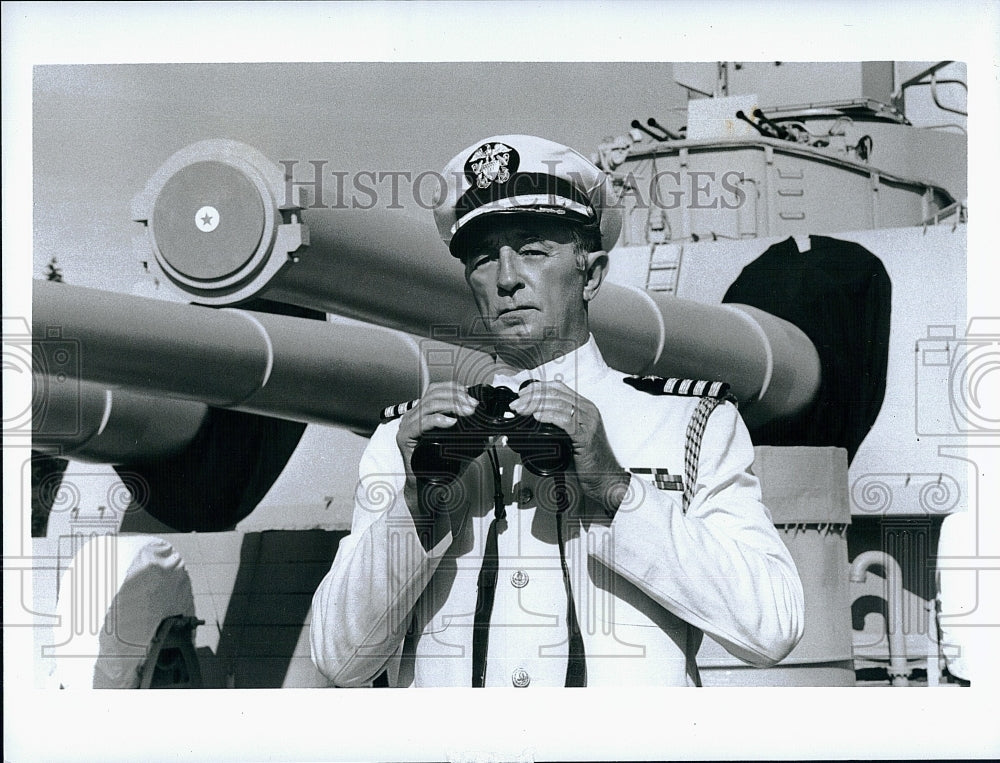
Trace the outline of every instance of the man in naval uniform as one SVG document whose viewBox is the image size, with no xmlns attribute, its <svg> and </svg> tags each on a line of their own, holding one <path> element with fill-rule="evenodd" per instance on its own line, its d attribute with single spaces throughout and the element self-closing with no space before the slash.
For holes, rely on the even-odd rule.
<svg viewBox="0 0 1000 763">
<path fill-rule="evenodd" d="M 803 633 L 803 597 L 799 576 L 760 499 L 750 438 L 723 385 L 627 377 L 606 364 L 588 326 L 588 305 L 598 294 L 621 223 L 606 175 L 577 152 L 539 137 L 512 135 L 489 138 L 463 151 L 445 168 L 448 195 L 434 212 L 442 237 L 462 263 L 482 321 L 494 344 L 497 368 L 486 383 L 518 392 L 509 412 L 564 431 L 572 448 L 571 466 L 555 476 L 536 475 L 502 436 L 496 437 L 429 509 L 411 465 L 413 450 L 429 431 L 451 428 L 476 410 L 477 400 L 459 382 L 430 383 L 423 396 L 377 429 L 362 458 L 352 528 L 313 599 L 311 639 L 314 663 L 336 686 L 364 686 L 375 680 L 394 686 L 655 686 L 700 685 L 695 657 L 705 632 L 752 666 L 768 666 L 786 657 Z"/>
</svg>

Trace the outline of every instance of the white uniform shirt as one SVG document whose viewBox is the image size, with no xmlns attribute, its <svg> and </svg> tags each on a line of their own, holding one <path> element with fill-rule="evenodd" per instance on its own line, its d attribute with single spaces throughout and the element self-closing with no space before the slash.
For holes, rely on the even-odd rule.
<svg viewBox="0 0 1000 763">
<path fill-rule="evenodd" d="M 622 382 L 625 375 L 607 366 L 591 336 L 589 342 L 558 360 L 494 383 L 516 387 L 524 379 L 560 380 L 597 406 L 617 461 L 634 472 L 627 495 L 612 519 L 583 497 L 572 471 L 566 477 L 570 508 L 563 517 L 566 558 L 586 656 L 587 686 L 697 685 L 695 658 L 704 631 L 712 635 L 734 655 L 756 666 L 771 665 L 788 654 L 802 635 L 803 595 L 797 572 L 760 499 L 759 482 L 750 470 L 754 454 L 748 433 L 733 404 L 722 404 L 711 414 L 702 441 L 696 489 L 687 512 L 682 511 L 682 492 L 658 488 L 650 469 L 684 475 L 685 431 L 699 398 L 649 395 Z M 313 598 L 311 641 L 315 665 L 337 686 L 364 686 L 387 667 L 391 686 L 467 686 L 471 685 L 473 621 L 486 535 L 493 513 L 494 478 L 486 453 L 469 466 L 453 487 L 469 505 L 466 522 L 425 552 L 403 497 L 404 467 L 395 439 L 399 420 L 378 427 L 362 458 L 351 534 L 343 539 L 332 567 Z M 498 535 L 499 573 L 490 629 L 486 686 L 564 686 L 568 653 L 567 602 L 557 540 L 554 480 L 531 475 L 501 439 L 496 443 L 507 515 Z"/>
</svg>

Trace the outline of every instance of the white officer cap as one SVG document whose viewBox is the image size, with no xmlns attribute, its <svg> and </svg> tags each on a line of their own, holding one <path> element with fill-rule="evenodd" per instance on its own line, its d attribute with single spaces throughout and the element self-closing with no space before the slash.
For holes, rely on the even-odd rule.
<svg viewBox="0 0 1000 763">
<path fill-rule="evenodd" d="M 607 252 L 617 241 L 621 227 L 621 213 L 615 204 L 609 177 L 580 153 L 566 146 L 538 137 L 526 135 L 501 135 L 482 140 L 462 151 L 449 162 L 443 172 L 446 185 L 445 196 L 435 207 L 435 221 L 442 239 L 456 256 L 455 243 L 459 233 L 475 220 L 498 213 L 526 213 L 550 215 L 595 226 L 599 229 L 602 248 Z"/>
</svg>

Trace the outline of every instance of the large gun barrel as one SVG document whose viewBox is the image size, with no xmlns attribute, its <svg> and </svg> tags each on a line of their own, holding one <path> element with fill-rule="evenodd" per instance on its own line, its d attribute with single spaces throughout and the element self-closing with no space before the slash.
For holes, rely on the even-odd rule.
<svg viewBox="0 0 1000 763">
<path fill-rule="evenodd" d="M 36 369 L 35 381 L 45 385 L 34 394 L 32 422 L 32 448 L 37 451 L 87 462 L 117 464 L 137 458 L 157 459 L 177 454 L 195 437 L 206 416 L 207 406 L 195 401 L 164 398 L 126 389 L 112 389 L 80 379 L 63 376 L 61 381 Z"/>
<path fill-rule="evenodd" d="M 440 326 L 464 326 L 451 342 L 473 333 L 476 312 L 460 265 L 447 254 L 426 211 L 424 220 L 413 218 L 402 209 L 366 203 L 357 208 L 340 198 L 332 206 L 304 196 L 311 182 L 287 176 L 284 168 L 248 145 L 223 139 L 194 143 L 171 156 L 132 201 L 133 219 L 146 223 L 145 258 L 154 262 L 167 280 L 191 301 L 225 307 L 258 297 L 339 314 L 419 336 L 439 336 Z M 628 373 L 721 379 L 730 382 L 752 424 L 796 414 L 812 400 L 819 386 L 820 368 L 817 352 L 803 332 L 792 324 L 752 308 L 729 305 L 715 307 L 606 282 L 591 309 L 591 327 L 610 365 Z"/>
<path fill-rule="evenodd" d="M 381 408 L 392 402 L 417 397 L 430 374 L 416 339 L 395 331 L 351 321 L 327 322 L 234 309 L 217 310 L 43 281 L 34 281 L 33 333 L 43 338 L 52 326 L 79 346 L 79 377 L 89 384 L 123 388 L 140 394 L 170 397 L 298 421 L 334 424 L 369 433 L 375 428 Z"/>
</svg>

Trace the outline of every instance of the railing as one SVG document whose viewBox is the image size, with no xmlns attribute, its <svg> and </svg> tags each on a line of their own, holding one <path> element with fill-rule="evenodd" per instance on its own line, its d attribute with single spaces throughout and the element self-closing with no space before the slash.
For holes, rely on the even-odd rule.
<svg viewBox="0 0 1000 763">
<path fill-rule="evenodd" d="M 893 104 L 905 114 L 905 100 L 906 90 L 913 87 L 924 86 L 930 86 L 933 103 L 943 111 L 968 117 L 968 112 L 945 105 L 940 102 L 937 89 L 938 85 L 955 84 L 960 86 L 968 93 L 967 83 L 958 79 L 937 79 L 937 72 L 954 61 L 941 61 L 902 83 L 892 97 Z"/>
</svg>

